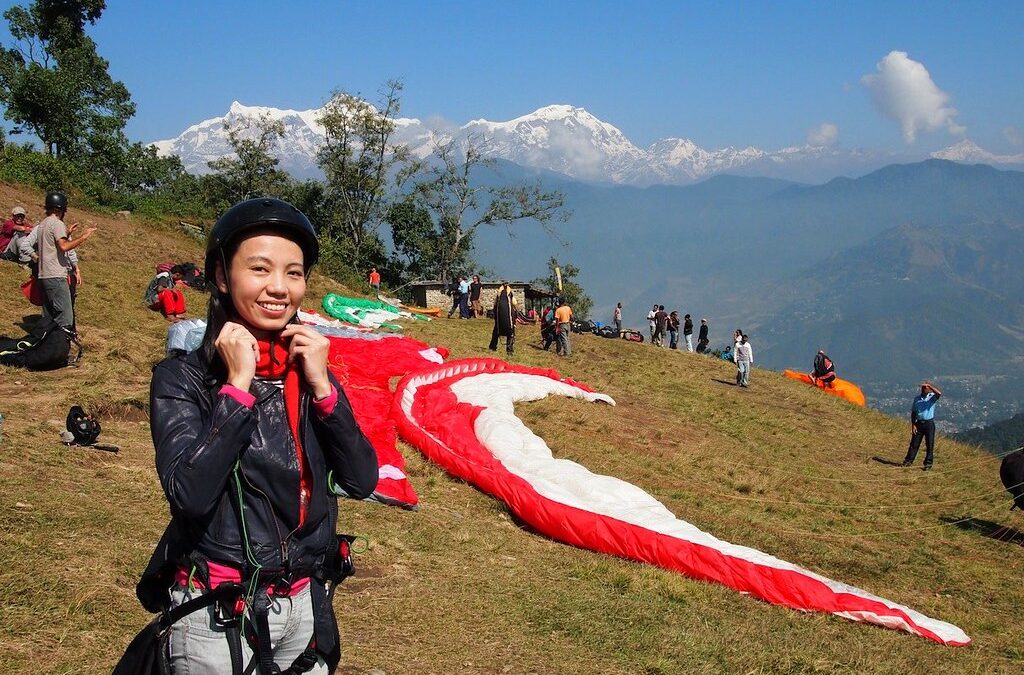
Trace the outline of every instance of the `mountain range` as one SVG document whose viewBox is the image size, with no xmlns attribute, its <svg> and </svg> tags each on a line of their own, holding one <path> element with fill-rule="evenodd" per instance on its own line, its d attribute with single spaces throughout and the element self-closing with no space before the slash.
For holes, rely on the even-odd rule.
<svg viewBox="0 0 1024 675">
<path fill-rule="evenodd" d="M 917 380 L 931 377 L 944 385 L 943 424 L 948 431 L 1006 418 L 1021 410 L 1024 380 L 1012 376 L 1024 354 L 1024 268 L 1016 261 L 1024 247 L 1024 173 L 1009 169 L 1024 157 L 994 155 L 965 140 L 943 151 L 941 159 L 889 164 L 852 178 L 840 176 L 815 185 L 793 180 L 803 166 L 820 173 L 826 161 L 847 162 L 851 154 L 836 148 L 806 146 L 772 153 L 752 148 L 707 151 L 684 139 L 667 139 L 640 150 L 616 128 L 575 107 L 551 106 L 508 122 L 472 121 L 458 128 L 432 129 L 415 119 L 399 119 L 396 136 L 420 157 L 429 157 L 435 142 L 472 135 L 486 137 L 495 163 L 474 175 L 476 183 L 498 185 L 537 181 L 545 189 L 561 191 L 572 214 L 554 239 L 535 222 L 515 224 L 511 243 L 505 228 L 486 229 L 477 234 L 475 257 L 492 276 L 525 280 L 545 275 L 550 256 L 581 268 L 580 281 L 595 302 L 592 318 L 607 320 L 615 303 L 623 301 L 627 326 L 646 327 L 645 314 L 654 302 L 710 320 L 712 346 L 724 345 L 736 325 L 751 333 L 759 366 L 808 369 L 815 350 L 825 347 L 844 377 L 862 384 L 873 406 L 902 415 Z M 316 175 L 315 151 L 323 135 L 316 122 L 317 111 L 280 111 L 234 105 L 227 116 L 198 124 L 159 149 L 181 155 L 190 170 L 201 171 L 207 161 L 228 152 L 223 124 L 265 113 L 282 120 L 288 132 L 277 150 L 284 166 L 297 175 Z M 885 159 L 865 153 L 858 160 L 862 169 Z"/>
<path fill-rule="evenodd" d="M 777 177 L 794 181 L 821 182 L 838 175 L 862 174 L 894 162 L 912 160 L 909 156 L 810 144 L 769 150 L 754 147 L 706 149 L 687 138 L 663 138 L 644 148 L 638 147 L 613 125 L 599 119 L 583 108 L 569 105 L 551 105 L 502 123 L 479 119 L 461 125 L 429 124 L 415 118 L 398 118 L 394 140 L 409 147 L 414 155 L 423 159 L 433 153 L 436 143 L 473 137 L 484 141 L 488 156 L 509 161 L 524 167 L 552 171 L 579 180 L 601 183 L 643 186 L 656 184 L 685 185 L 719 174 Z M 208 119 L 189 127 L 175 138 L 154 142 L 160 153 L 178 155 L 191 173 L 208 172 L 207 162 L 231 153 L 224 125 L 242 125 L 263 115 L 282 122 L 286 133 L 273 150 L 283 169 L 300 178 L 319 176 L 315 153 L 325 134 L 317 120 L 321 113 L 319 109 L 301 111 L 243 105 L 234 101 L 225 115 Z M 1024 166 L 1024 155 L 997 155 L 983 150 L 968 139 L 934 154 L 940 159 Z"/>
</svg>

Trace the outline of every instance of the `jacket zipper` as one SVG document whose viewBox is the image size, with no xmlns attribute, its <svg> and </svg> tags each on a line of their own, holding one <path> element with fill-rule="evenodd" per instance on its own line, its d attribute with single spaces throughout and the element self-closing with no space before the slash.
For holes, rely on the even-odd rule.
<svg viewBox="0 0 1024 675">
<path fill-rule="evenodd" d="M 271 500 L 267 494 L 259 488 L 255 486 L 248 477 L 243 469 L 239 465 L 239 470 L 249 488 L 259 495 L 263 500 L 268 510 L 268 514 L 273 522 L 276 534 L 279 540 L 282 559 L 282 566 L 287 569 L 288 563 L 287 538 L 282 539 L 281 530 L 276 518 Z"/>
<path fill-rule="evenodd" d="M 307 393 L 303 392 L 300 395 L 299 418 L 299 441 L 305 449 L 306 443 L 305 433 L 306 425 Z M 303 454 L 296 450 L 299 467 L 299 486 L 300 514 L 302 507 L 302 468 Z M 304 523 L 300 522 L 295 529 L 289 532 L 285 539 L 285 543 L 301 528 Z M 312 487 L 310 487 L 310 495 L 312 495 Z"/>
</svg>

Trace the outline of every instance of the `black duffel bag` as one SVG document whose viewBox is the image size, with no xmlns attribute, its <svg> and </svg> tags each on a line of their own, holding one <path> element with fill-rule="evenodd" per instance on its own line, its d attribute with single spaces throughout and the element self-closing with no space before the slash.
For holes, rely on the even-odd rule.
<svg viewBox="0 0 1024 675">
<path fill-rule="evenodd" d="M 21 338 L 0 338 L 0 365 L 19 367 L 31 370 L 52 370 L 68 366 L 72 343 L 77 347 L 78 353 L 74 361 L 80 360 L 82 351 L 80 344 L 73 332 L 49 319 L 40 319 L 29 333 Z"/>
</svg>

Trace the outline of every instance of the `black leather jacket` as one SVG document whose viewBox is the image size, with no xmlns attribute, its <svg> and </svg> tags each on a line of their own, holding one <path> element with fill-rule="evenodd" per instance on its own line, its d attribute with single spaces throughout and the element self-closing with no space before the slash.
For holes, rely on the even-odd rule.
<svg viewBox="0 0 1024 675">
<path fill-rule="evenodd" d="M 361 499 L 371 495 L 378 478 L 376 453 L 354 421 L 351 407 L 337 382 L 338 400 L 332 413 L 322 418 L 312 409 L 309 392 L 302 393 L 300 434 L 311 477 L 311 493 L 305 523 L 298 528 L 299 494 L 299 464 L 284 407 L 283 393 L 272 384 L 254 380 L 251 390 L 257 401 L 251 409 L 219 391 L 221 385 L 212 378 L 205 363 L 194 353 L 166 359 L 155 367 L 151 388 L 151 426 L 158 474 L 171 508 L 172 521 L 146 572 L 166 577 L 167 567 L 180 564 L 180 557 L 197 553 L 208 560 L 247 569 L 234 468 L 239 461 L 238 479 L 249 546 L 265 575 L 279 574 L 297 577 L 314 575 L 336 545 L 337 499 L 328 489 L 328 476 L 350 496 Z"/>
</svg>

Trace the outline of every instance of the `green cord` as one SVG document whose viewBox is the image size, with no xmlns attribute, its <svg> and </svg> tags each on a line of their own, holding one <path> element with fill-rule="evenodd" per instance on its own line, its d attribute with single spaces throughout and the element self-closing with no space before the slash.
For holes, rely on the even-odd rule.
<svg viewBox="0 0 1024 675">
<path fill-rule="evenodd" d="M 246 524 L 244 502 L 242 498 L 242 493 L 240 477 L 240 460 L 236 460 L 232 473 L 235 484 L 239 508 L 239 516 L 242 529 L 242 537 L 244 544 L 247 558 L 254 571 L 250 578 L 245 598 L 246 604 L 251 607 L 257 589 L 259 576 L 262 566 L 256 559 L 252 552 Z M 240 627 L 244 635 L 245 614 L 243 613 L 240 620 Z"/>
</svg>

